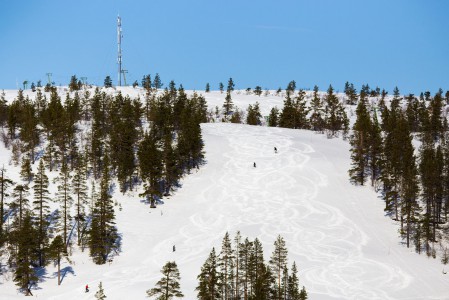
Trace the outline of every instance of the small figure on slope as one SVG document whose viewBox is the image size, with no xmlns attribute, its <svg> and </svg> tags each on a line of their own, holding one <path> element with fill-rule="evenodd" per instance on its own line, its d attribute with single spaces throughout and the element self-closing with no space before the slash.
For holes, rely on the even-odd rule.
<svg viewBox="0 0 449 300">
<path fill-rule="evenodd" d="M 87 283 L 85 287 L 85 292 L 89 292 L 89 288 Z"/>
<path fill-rule="evenodd" d="M 255 168 L 256 168 L 256 164 L 255 161 L 253 165 L 254 167 Z"/>
<path fill-rule="evenodd" d="M 277 153 L 277 147 L 274 147 L 274 152 Z"/>
<path fill-rule="evenodd" d="M 173 252 L 177 251 L 176 250 L 176 248 L 174 244 L 173 246 Z"/>
</svg>

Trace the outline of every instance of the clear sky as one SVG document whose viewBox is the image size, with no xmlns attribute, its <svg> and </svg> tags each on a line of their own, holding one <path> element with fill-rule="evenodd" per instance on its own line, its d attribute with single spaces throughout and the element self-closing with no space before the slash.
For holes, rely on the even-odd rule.
<svg viewBox="0 0 449 300">
<path fill-rule="evenodd" d="M 120 0 L 80 0 L 72 1 L 50 0 L 30 1 L 0 0 L 0 89 L 12 89 L 25 80 L 47 82 L 46 73 L 51 72 L 56 85 L 67 85 L 71 75 L 86 76 L 89 83 L 102 84 L 106 75 L 110 75 L 117 84 L 116 43 L 116 25 L 117 13 L 122 17 L 123 39 L 123 68 L 128 70 L 127 82 L 141 81 L 142 75 L 159 73 L 165 85 L 172 79 L 190 89 L 203 89 L 208 81 L 215 90 L 221 80 L 225 85 L 230 76 L 238 89 L 259 86 L 270 89 L 285 88 L 290 80 L 295 80 L 299 88 L 312 88 L 316 83 L 323 91 L 331 84 L 338 90 L 342 90 L 346 81 L 353 82 L 359 91 L 361 84 L 368 83 L 372 88 L 378 86 L 391 92 L 396 84 L 402 93 L 418 93 L 429 89 L 433 94 L 441 87 L 445 91 L 449 89 L 449 1 L 445 0 L 223 0 Z"/>
</svg>

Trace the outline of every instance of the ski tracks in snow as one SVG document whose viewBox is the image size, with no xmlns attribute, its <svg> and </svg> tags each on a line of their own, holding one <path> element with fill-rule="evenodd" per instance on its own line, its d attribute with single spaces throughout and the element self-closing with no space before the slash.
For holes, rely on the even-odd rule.
<svg viewBox="0 0 449 300">
<path fill-rule="evenodd" d="M 206 188 L 197 201 L 204 204 L 203 208 L 190 216 L 190 223 L 181 228 L 180 233 L 186 244 L 196 247 L 194 252 L 184 256 L 181 260 L 187 261 L 195 259 L 198 254 L 210 251 L 209 241 L 221 238 L 227 230 L 232 235 L 238 230 L 250 238 L 258 237 L 264 245 L 271 245 L 279 233 L 285 238 L 290 255 L 296 260 L 301 271 L 303 260 L 308 261 L 309 268 L 302 270 L 303 282 L 310 292 L 346 299 L 391 299 L 385 290 L 404 289 L 410 282 L 409 276 L 396 268 L 364 257 L 362 250 L 368 239 L 367 235 L 337 208 L 318 200 L 317 196 L 320 190 L 327 185 L 328 177 L 308 165 L 310 154 L 315 151 L 310 145 L 283 133 L 275 128 L 254 127 L 254 130 L 242 130 L 242 126 L 234 126 L 230 123 L 212 127 L 210 133 L 221 136 L 230 145 L 230 151 L 221 154 L 224 158 L 220 174 L 214 186 Z M 265 247 L 266 255 L 270 255 L 272 248 Z M 209 132 L 209 126 L 204 126 L 205 133 Z M 216 232 L 223 232 L 220 237 L 216 237 Z M 278 153 L 274 153 L 274 147 L 278 148 Z M 221 244 L 215 244 L 218 251 Z"/>
</svg>

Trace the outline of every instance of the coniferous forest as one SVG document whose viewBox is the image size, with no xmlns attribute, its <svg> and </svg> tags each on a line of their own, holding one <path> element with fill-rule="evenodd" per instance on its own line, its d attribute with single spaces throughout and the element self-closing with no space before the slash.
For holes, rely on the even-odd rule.
<svg viewBox="0 0 449 300">
<path fill-rule="evenodd" d="M 271 92 L 258 86 L 235 92 L 235 84 L 231 77 L 226 85 L 219 83 L 219 93 L 226 93 L 222 107 L 208 108 L 205 97 L 195 92 L 188 95 L 180 84 L 178 88 L 172 80 L 165 89 L 157 73 L 153 81 L 150 75 L 144 75 L 140 84 L 145 97 L 133 99 L 114 90 L 110 76 L 106 77 L 103 88 L 88 89 L 73 75 L 64 99 L 53 85 L 33 87 L 35 96 L 32 100 L 20 90 L 12 102 L 7 103 L 4 93 L 0 96 L 0 124 L 3 129 L 1 138 L 6 148 L 11 149 L 11 165 L 20 166 L 20 182 L 11 180 L 5 165 L 0 171 L 0 255 L 7 258 L 7 265 L 0 267 L 0 272 L 11 272 L 14 282 L 25 295 L 32 295 L 31 287 L 39 282 L 39 271 L 52 263 L 58 266 L 58 285 L 61 281 L 59 267 L 63 260 L 69 260 L 74 247 L 87 251 L 95 264 L 111 263 L 121 250 L 120 228 L 115 224 L 115 213 L 122 207 L 114 198 L 114 193 L 132 193 L 151 208 L 155 208 L 180 187 L 180 180 L 205 163 L 200 123 L 210 122 L 242 123 L 314 131 L 330 138 L 339 137 L 349 140 L 351 163 L 348 173 L 350 181 L 355 185 L 372 187 L 384 203 L 384 213 L 398 224 L 400 242 L 419 253 L 423 252 L 430 257 L 439 257 L 444 265 L 449 262 L 448 240 L 449 186 L 449 138 L 446 106 L 449 102 L 449 92 L 421 93 L 419 98 L 412 94 L 403 97 L 397 87 L 391 96 L 384 90 L 363 85 L 359 93 L 348 81 L 343 94 L 336 92 L 332 86 L 322 93 L 316 85 L 311 92 L 296 88 L 296 81 L 289 82 L 286 88 L 275 91 L 275 95 L 283 98 L 283 108 L 272 107 L 268 116 L 262 116 L 260 105 Z M 281 236 L 276 239 L 272 256 L 267 264 L 264 260 L 262 245 L 258 239 L 251 241 L 238 233 L 233 240 L 226 233 L 220 252 L 213 248 L 201 269 L 196 290 L 198 299 L 308 299 L 305 288 L 300 289 L 297 263 L 288 266 L 285 242 Z M 176 262 L 170 261 L 162 269 L 163 278 L 146 295 L 168 299 L 183 296 L 179 283 L 180 275 Z M 233 103 L 233 95 L 242 92 L 258 96 L 261 100 L 242 110 Z M 209 82 L 204 93 L 209 93 L 211 89 Z M 140 86 L 136 80 L 132 87 Z"/>
<path fill-rule="evenodd" d="M 74 93 L 68 93 L 62 100 L 53 86 L 47 87 L 49 98 L 38 87 L 35 100 L 24 96 L 20 89 L 15 100 L 8 104 L 2 94 L 0 106 L 0 125 L 8 130 L 1 136 L 5 146 L 12 151 L 11 163 L 21 166 L 21 182 L 13 182 L 9 177 L 7 169 L 3 167 L 0 173 L 0 254 L 7 258 L 7 266 L 1 266 L 0 271 L 10 270 L 17 285 L 26 295 L 31 294 L 31 286 L 38 282 L 38 270 L 53 262 L 59 265 L 62 259 L 70 259 L 71 250 L 74 245 L 88 250 L 93 262 L 100 264 L 112 261 L 114 256 L 120 252 L 121 239 L 120 230 L 115 223 L 115 211 L 121 207 L 113 198 L 114 191 L 123 193 L 143 187 L 143 192 L 138 196 L 152 208 L 179 187 L 179 180 L 195 168 L 199 168 L 203 161 L 203 143 L 199 124 L 205 122 L 207 109 L 204 98 L 199 95 L 187 96 L 182 87 L 176 88 L 174 84 L 160 94 L 151 84 L 147 87 L 145 99 L 131 99 L 119 92 L 114 95 L 98 88 L 91 94 L 86 90 L 81 90 L 81 84 L 73 76 L 69 88 Z M 49 173 L 58 174 L 53 181 L 49 181 Z M 50 193 L 50 185 L 56 186 L 56 193 Z"/>
</svg>

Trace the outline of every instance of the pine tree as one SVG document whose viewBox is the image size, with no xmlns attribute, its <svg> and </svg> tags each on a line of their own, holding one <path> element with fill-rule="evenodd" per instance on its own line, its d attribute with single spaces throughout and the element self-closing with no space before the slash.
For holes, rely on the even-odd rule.
<svg viewBox="0 0 449 300">
<path fill-rule="evenodd" d="M 331 84 L 327 90 L 327 94 L 324 99 L 326 104 L 325 109 L 325 117 L 324 119 L 325 123 L 325 127 L 328 131 L 328 137 L 333 137 L 337 136 L 339 131 L 342 130 L 344 136 L 347 129 L 348 131 L 349 121 L 345 112 L 344 107 L 340 102 L 338 98 L 334 93 L 334 90 Z"/>
<path fill-rule="evenodd" d="M 106 77 L 104 81 L 104 87 L 107 88 L 111 88 L 112 86 L 112 80 L 110 76 L 109 75 L 107 76 Z"/>
<path fill-rule="evenodd" d="M 314 86 L 313 93 L 313 97 L 311 101 L 311 111 L 310 122 L 311 126 L 314 131 L 322 132 L 324 128 L 324 110 L 323 108 L 321 99 L 318 93 L 318 86 Z"/>
<path fill-rule="evenodd" d="M 34 270 L 33 265 L 36 259 L 38 259 L 36 250 L 39 246 L 38 235 L 38 231 L 33 223 L 31 213 L 27 212 L 23 218 L 23 222 L 21 227 L 16 227 L 11 233 L 11 240 L 16 249 L 13 253 L 16 253 L 13 258 L 16 266 L 13 279 L 16 284 L 25 294 L 27 296 L 31 294 L 30 287 L 32 283 L 38 280 L 38 278 Z"/>
<path fill-rule="evenodd" d="M 197 278 L 199 282 L 195 290 L 197 291 L 197 299 L 204 300 L 216 300 L 220 299 L 219 279 L 219 275 L 217 271 L 217 258 L 215 252 L 215 248 L 212 248 L 208 258 L 205 262 L 201 268 L 201 272 Z"/>
<path fill-rule="evenodd" d="M 156 287 L 146 291 L 149 298 L 150 297 L 156 296 L 158 300 L 167 300 L 175 298 L 173 297 L 180 298 L 184 297 L 180 289 L 180 284 L 179 282 L 180 278 L 180 274 L 177 266 L 175 262 L 167 262 L 164 266 L 161 271 L 164 277 L 159 280 L 156 284 Z"/>
<path fill-rule="evenodd" d="M 296 111 L 294 103 L 292 99 L 291 98 L 289 93 L 287 93 L 286 98 L 284 101 L 284 105 L 279 118 L 279 127 L 288 128 L 294 128 L 295 126 Z"/>
<path fill-rule="evenodd" d="M 6 177 L 6 171 L 3 167 L 0 171 L 0 246 L 2 245 L 5 238 L 3 230 L 4 222 L 4 217 L 5 213 L 4 211 L 5 199 L 9 196 L 8 192 L 8 188 L 13 184 L 12 180 Z"/>
<path fill-rule="evenodd" d="M 159 188 L 159 182 L 161 178 L 162 174 L 162 155 L 161 151 L 158 146 L 158 141 L 154 127 L 150 131 L 145 133 L 144 137 L 139 146 L 138 153 L 140 172 L 141 178 L 145 181 L 144 192 L 138 196 L 145 196 L 147 200 L 149 200 L 151 204 L 151 207 L 155 207 L 156 198 L 161 196 L 161 192 Z"/>
<path fill-rule="evenodd" d="M 380 126 L 378 122 L 376 111 L 375 110 L 370 129 L 368 136 L 368 142 L 369 146 L 368 155 L 369 159 L 368 166 L 370 171 L 371 177 L 371 184 L 373 187 L 380 176 L 382 167 L 382 145 L 383 141 Z"/>
<path fill-rule="evenodd" d="M 352 167 L 349 171 L 350 179 L 355 183 L 363 186 L 367 178 L 367 173 L 369 157 L 369 152 L 370 144 L 369 133 L 372 127 L 371 120 L 369 114 L 367 110 L 365 101 L 361 99 L 358 104 L 356 112 L 357 116 L 357 119 L 353 126 L 353 134 L 350 139 L 351 149 L 351 153 Z"/>
<path fill-rule="evenodd" d="M 61 283 L 61 280 L 60 263 L 63 256 L 67 256 L 66 244 L 63 239 L 60 235 L 57 235 L 53 240 L 50 245 L 49 250 L 49 258 L 54 261 L 57 265 L 58 267 L 57 275 L 58 273 L 58 285 L 62 284 Z"/>
<path fill-rule="evenodd" d="M 63 216 L 62 220 L 63 232 L 63 242 L 66 246 L 68 243 L 68 238 L 69 222 L 71 218 L 70 214 L 70 210 L 73 200 L 71 190 L 71 177 L 66 163 L 63 161 L 59 176 L 55 180 L 56 183 L 58 183 L 57 188 L 57 192 L 56 196 L 58 202 L 60 202 L 62 214 Z"/>
<path fill-rule="evenodd" d="M 38 232 L 37 239 L 39 247 L 38 251 L 39 255 L 39 266 L 44 266 L 45 262 L 48 243 L 48 239 L 47 226 L 48 226 L 47 215 L 49 214 L 49 210 L 48 201 L 50 200 L 48 188 L 49 183 L 47 175 L 45 173 L 45 167 L 41 158 L 38 168 L 37 172 L 35 176 L 33 190 L 34 188 L 34 209 L 37 213 L 37 230 Z"/>
<path fill-rule="evenodd" d="M 89 245 L 90 249 L 90 255 L 96 264 L 105 264 L 109 253 L 114 249 L 117 237 L 115 225 L 115 217 L 112 198 L 109 193 L 110 187 L 109 162 L 108 156 L 105 156 L 103 170 L 100 187 L 100 192 L 96 200 L 92 216 Z"/>
<path fill-rule="evenodd" d="M 27 184 L 31 183 L 32 180 L 34 175 L 32 172 L 31 163 L 29 159 L 25 158 L 23 158 L 22 161 L 20 174 L 23 181 L 27 182 Z"/>
<path fill-rule="evenodd" d="M 298 95 L 295 100 L 294 104 L 295 108 L 294 128 L 301 129 L 305 129 L 309 128 L 309 122 L 307 118 L 307 116 L 309 112 L 309 110 L 306 105 L 305 96 L 306 95 L 305 91 L 301 89 L 298 93 Z"/>
<path fill-rule="evenodd" d="M 288 299 L 295 300 L 300 300 L 299 281 L 299 279 L 297 274 L 298 270 L 294 261 L 291 270 L 291 274 L 288 278 Z"/>
<path fill-rule="evenodd" d="M 234 252 L 232 248 L 230 238 L 227 231 L 222 242 L 222 248 L 219 257 L 219 262 L 218 264 L 220 268 L 220 272 L 222 277 L 221 280 L 221 288 L 224 299 L 228 299 L 232 296 L 231 287 L 233 284 L 233 280 L 232 276 L 233 268 Z"/>
<path fill-rule="evenodd" d="M 225 101 L 223 105 L 223 108 L 224 120 L 227 121 L 229 117 L 233 110 L 234 105 L 233 104 L 231 95 L 230 91 L 227 91 L 226 98 L 225 96 Z"/>
<path fill-rule="evenodd" d="M 270 268 L 274 276 L 276 276 L 277 280 L 277 291 L 278 299 L 281 300 L 281 277 L 283 268 L 287 265 L 287 250 L 284 239 L 279 235 L 276 240 L 274 244 L 275 249 L 274 250 L 271 257 L 270 262 Z"/>
<path fill-rule="evenodd" d="M 227 88 L 227 93 L 232 93 L 230 92 L 234 91 L 235 84 L 234 83 L 232 78 L 229 78 Z"/>
<path fill-rule="evenodd" d="M 13 194 L 13 199 L 11 203 L 10 204 L 10 209 L 18 210 L 18 215 L 16 212 L 16 218 L 18 225 L 19 229 L 22 226 L 24 214 L 25 214 L 26 210 L 28 210 L 28 204 L 29 200 L 27 198 L 29 189 L 27 185 L 21 185 L 19 184 L 14 187 Z"/>
<path fill-rule="evenodd" d="M 220 93 L 223 93 L 224 87 L 223 83 L 221 82 L 220 81 L 219 86 Z"/>
<path fill-rule="evenodd" d="M 160 77 L 158 73 L 156 73 L 153 83 L 153 87 L 157 90 L 163 87 L 163 84 Z"/>
<path fill-rule="evenodd" d="M 279 111 L 277 107 L 273 107 L 270 111 L 269 117 L 268 120 L 268 126 L 271 127 L 277 127 L 278 125 L 279 115 Z"/>
<path fill-rule="evenodd" d="M 308 298 L 308 296 L 305 288 L 304 285 L 300 292 L 299 299 L 300 300 L 307 300 Z"/>
<path fill-rule="evenodd" d="M 101 280 L 98 287 L 98 291 L 95 294 L 95 298 L 99 300 L 103 300 L 108 297 L 104 294 L 104 291 Z"/>
<path fill-rule="evenodd" d="M 208 82 L 206 85 L 205 92 L 208 93 L 210 92 L 210 85 Z"/>
<path fill-rule="evenodd" d="M 257 101 L 256 103 L 253 107 L 251 104 L 248 106 L 247 112 L 247 116 L 246 123 L 249 125 L 260 125 L 262 116 L 260 112 L 259 104 Z"/>
<path fill-rule="evenodd" d="M 77 164 L 74 175 L 72 179 L 72 191 L 75 197 L 76 214 L 75 219 L 77 222 L 77 241 L 78 245 L 81 245 L 81 229 L 84 223 L 85 219 L 85 214 L 84 207 L 87 203 L 87 188 L 83 166 L 83 162 L 82 161 Z"/>
</svg>

